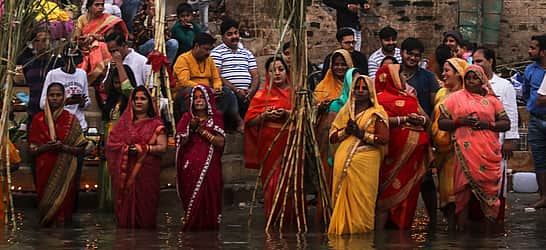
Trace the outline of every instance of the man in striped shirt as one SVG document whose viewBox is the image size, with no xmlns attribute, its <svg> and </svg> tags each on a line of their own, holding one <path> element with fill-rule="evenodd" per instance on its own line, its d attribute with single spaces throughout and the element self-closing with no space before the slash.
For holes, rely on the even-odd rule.
<svg viewBox="0 0 546 250">
<path fill-rule="evenodd" d="M 238 111 L 240 115 L 239 119 L 240 125 L 237 130 L 242 129 L 243 124 L 241 118 L 245 115 L 250 100 L 258 88 L 259 84 L 259 77 L 256 60 L 252 52 L 242 47 L 240 43 L 239 28 L 239 24 L 236 20 L 227 19 L 221 25 L 221 30 L 223 43 L 212 50 L 211 55 L 220 73 L 222 83 L 234 92 L 238 100 Z"/>
<path fill-rule="evenodd" d="M 400 53 L 400 49 L 396 47 L 397 43 L 397 31 L 388 25 L 387 27 L 382 28 L 379 32 L 379 36 L 381 44 L 381 48 L 376 51 L 372 53 L 368 60 L 368 69 L 370 78 L 375 78 L 375 74 L 381 65 L 382 60 L 387 56 L 391 56 L 395 57 L 399 64 L 402 63 L 402 58 Z"/>
</svg>

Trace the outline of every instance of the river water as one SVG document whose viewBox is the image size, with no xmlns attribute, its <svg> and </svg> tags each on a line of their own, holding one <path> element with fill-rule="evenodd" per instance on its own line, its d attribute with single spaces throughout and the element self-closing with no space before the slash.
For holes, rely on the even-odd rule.
<svg viewBox="0 0 546 250">
<path fill-rule="evenodd" d="M 182 212 L 174 192 L 162 196 L 157 230 L 124 230 L 116 228 L 111 214 L 94 213 L 92 209 L 82 208 L 74 217 L 73 225 L 65 228 L 38 228 L 35 209 L 27 208 L 17 210 L 17 228 L 13 231 L 9 228 L 0 228 L 0 249 L 373 249 L 414 249 L 418 248 L 435 249 L 497 249 L 501 248 L 524 249 L 546 249 L 546 211 L 542 210 L 532 213 L 525 213 L 523 208 L 536 198 L 536 194 L 520 194 L 510 193 L 505 228 L 498 228 L 493 232 L 484 232 L 480 224 L 475 224 L 465 233 L 456 233 L 450 234 L 445 231 L 446 225 L 440 217 L 438 226 L 430 228 L 426 225 L 428 220 L 421 205 L 418 210 L 412 230 L 404 231 L 388 230 L 367 234 L 338 237 L 321 233 L 315 228 L 311 227 L 308 234 L 287 233 L 281 234 L 277 233 L 269 234 L 264 233 L 263 209 L 258 204 L 251 228 L 247 225 L 248 209 L 229 206 L 224 208 L 221 230 L 216 232 L 182 233 L 180 229 Z"/>
</svg>

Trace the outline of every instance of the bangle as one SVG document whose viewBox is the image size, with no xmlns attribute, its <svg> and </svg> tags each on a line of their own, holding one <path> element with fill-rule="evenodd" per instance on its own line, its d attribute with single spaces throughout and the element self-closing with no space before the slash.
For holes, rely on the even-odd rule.
<svg viewBox="0 0 546 250">
<path fill-rule="evenodd" d="M 375 143 L 375 135 L 371 133 L 367 133 L 367 131 L 364 136 L 364 141 L 369 144 L 372 145 Z"/>
</svg>

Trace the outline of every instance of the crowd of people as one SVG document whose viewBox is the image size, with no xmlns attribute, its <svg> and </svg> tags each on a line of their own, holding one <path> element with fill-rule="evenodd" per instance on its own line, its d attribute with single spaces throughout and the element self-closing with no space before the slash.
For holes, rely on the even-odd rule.
<svg viewBox="0 0 546 250">
<path fill-rule="evenodd" d="M 84 111 L 92 102 L 88 89 L 95 88 L 95 101 L 101 109 L 105 142 L 101 151 L 102 158 L 99 175 L 99 209 L 114 212 L 117 226 L 128 228 L 154 228 L 159 201 L 161 156 L 166 152 L 170 136 L 174 137 L 176 149 L 177 190 L 184 209 L 183 231 L 219 229 L 222 211 L 222 157 L 227 129 L 244 134 L 246 168 L 260 169 L 266 218 L 281 216 L 282 211 L 271 211 L 274 201 L 279 198 L 276 191 L 284 185 L 282 160 L 291 129 L 282 129 L 290 115 L 295 88 L 290 79 L 290 44 L 283 46 L 282 55 L 274 55 L 265 62 L 265 81 L 261 87 L 256 58 L 240 41 L 238 21 L 225 19 L 220 26 L 221 44 L 193 19 L 193 7 L 185 2 L 177 7 L 177 20 L 165 36 L 165 60 L 173 75 L 175 134 L 170 134 L 158 102 L 150 92 L 154 87 L 148 56 L 154 53 L 153 1 L 148 0 L 134 8 L 134 1 L 124 1 L 123 18 L 105 13 L 105 0 L 88 0 L 85 4 L 86 13 L 77 18 L 76 27 L 59 57 L 47 53 L 51 33 L 41 26 L 33 31 L 29 47 L 18 60 L 30 90 L 28 136 L 38 200 L 40 223 L 45 226 L 69 223 L 75 208 L 84 154 L 93 146 L 83 137 L 88 127 Z M 318 146 L 328 185 L 333 211 L 328 229 L 330 234 L 354 234 L 389 228 L 406 229 L 411 227 L 420 194 L 423 198 L 432 225 L 436 223 L 437 200 L 451 230 L 464 231 L 469 220 L 481 220 L 491 225 L 503 223 L 506 197 L 506 163 L 519 137 L 515 87 L 495 74 L 496 59 L 494 51 L 485 47 L 471 49 L 457 31 L 447 31 L 427 69 L 420 64 L 425 48 L 419 39 L 407 37 L 398 49 L 398 32 L 391 27 L 384 27 L 378 34 L 382 46 L 367 58 L 360 50 L 360 29 L 338 13 L 337 49 L 325 57 L 322 81 L 311 88 Z M 546 86 L 543 82 L 546 64 L 546 35 L 532 36 L 528 53 L 534 61 L 525 71 L 524 94 L 531 117 L 529 123 L 529 139 L 541 195 L 534 208 L 546 208 Z M 315 188 L 292 191 L 316 194 Z M 282 215 L 289 223 L 296 215 L 288 213 Z"/>
</svg>

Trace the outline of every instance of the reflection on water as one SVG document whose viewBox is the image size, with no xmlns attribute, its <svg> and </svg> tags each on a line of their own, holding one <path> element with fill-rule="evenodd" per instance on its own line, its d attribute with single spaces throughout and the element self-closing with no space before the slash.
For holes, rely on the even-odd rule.
<svg viewBox="0 0 546 250">
<path fill-rule="evenodd" d="M 407 231 L 384 230 L 375 233 L 347 236 L 339 236 L 329 235 L 314 231 L 306 234 L 288 233 L 263 233 L 264 223 L 262 208 L 258 208 L 250 231 L 247 225 L 247 209 L 225 208 L 221 232 L 203 232 L 185 233 L 181 232 L 181 210 L 179 206 L 161 206 L 157 230 L 129 230 L 116 228 L 111 214 L 98 214 L 91 211 L 83 211 L 75 215 L 73 225 L 65 228 L 38 228 L 35 209 L 20 210 L 17 214 L 17 227 L 15 231 L 0 227 L 0 249 L 148 249 L 328 249 L 406 249 L 425 248 L 444 249 L 491 248 L 546 249 L 546 211 L 539 211 L 535 213 L 523 213 L 524 200 L 533 200 L 535 196 L 518 196 L 512 199 L 512 206 L 508 212 L 509 216 L 506 225 L 495 232 L 485 232 L 481 224 L 473 224 L 469 232 L 462 234 L 449 234 L 445 231 L 447 224 L 440 219 L 437 227 L 429 228 L 424 209 L 419 209 L 413 227 Z"/>
</svg>

